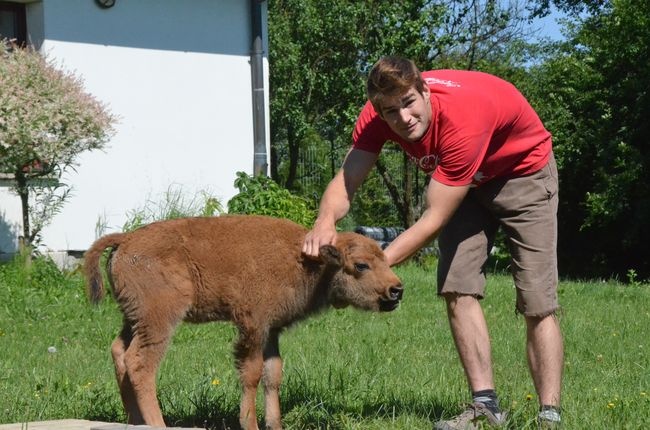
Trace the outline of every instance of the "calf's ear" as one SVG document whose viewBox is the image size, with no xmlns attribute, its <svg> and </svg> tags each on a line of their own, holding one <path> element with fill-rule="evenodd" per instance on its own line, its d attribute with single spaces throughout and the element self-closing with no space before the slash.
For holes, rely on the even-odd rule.
<svg viewBox="0 0 650 430">
<path fill-rule="evenodd" d="M 319 254 L 322 262 L 327 266 L 342 267 L 343 263 L 342 256 L 340 252 L 335 246 L 329 245 L 324 245 L 319 248 Z"/>
</svg>

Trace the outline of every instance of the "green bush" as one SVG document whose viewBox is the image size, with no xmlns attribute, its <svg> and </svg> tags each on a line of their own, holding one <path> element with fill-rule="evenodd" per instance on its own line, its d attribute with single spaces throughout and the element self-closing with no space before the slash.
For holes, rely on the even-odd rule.
<svg viewBox="0 0 650 430">
<path fill-rule="evenodd" d="M 282 188 L 270 178 L 261 175 L 251 176 L 243 172 L 238 172 L 234 185 L 240 192 L 228 201 L 228 212 L 232 214 L 250 214 L 265 215 L 288 219 L 307 227 L 312 227 L 317 214 L 314 203 L 302 197 L 291 194 L 288 190 Z"/>
</svg>

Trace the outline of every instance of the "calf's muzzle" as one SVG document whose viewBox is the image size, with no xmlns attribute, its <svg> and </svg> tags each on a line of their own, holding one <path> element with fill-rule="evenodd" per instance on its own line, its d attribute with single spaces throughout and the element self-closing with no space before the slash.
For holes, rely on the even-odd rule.
<svg viewBox="0 0 650 430">
<path fill-rule="evenodd" d="M 401 284 L 390 287 L 388 290 L 388 298 L 383 298 L 380 302 L 380 311 L 388 312 L 393 310 L 397 308 L 401 299 L 403 295 L 403 288 Z"/>
</svg>

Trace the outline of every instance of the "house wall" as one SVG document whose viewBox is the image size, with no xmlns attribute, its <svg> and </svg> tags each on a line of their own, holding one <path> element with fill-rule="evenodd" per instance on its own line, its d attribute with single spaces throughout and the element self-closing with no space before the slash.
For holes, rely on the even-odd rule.
<svg viewBox="0 0 650 430">
<path fill-rule="evenodd" d="M 130 210 L 142 207 L 147 201 L 159 201 L 169 188 L 182 189 L 190 199 L 202 190 L 219 198 L 223 205 L 236 193 L 233 183 L 237 171 L 253 172 L 253 132 L 250 55 L 251 43 L 250 2 L 241 0 L 141 0 L 135 1 L 117 0 L 113 8 L 101 9 L 91 0 L 45 0 L 27 4 L 28 35 L 31 43 L 63 67 L 83 77 L 87 91 L 106 104 L 119 119 L 114 137 L 103 152 L 96 151 L 82 154 L 77 172 L 70 172 L 62 181 L 73 186 L 72 196 L 50 226 L 43 231 L 43 243 L 49 251 L 86 250 L 95 238 L 98 223 L 108 227 L 102 233 L 121 230 Z M 18 197 L 0 187 L 0 252 L 15 252 L 22 225 Z M 266 40 L 264 46 L 264 68 L 268 70 Z M 266 23 L 266 4 L 263 3 L 263 22 Z M 268 113 L 266 119 L 268 149 Z M 268 72 L 265 85 L 268 90 Z"/>
</svg>

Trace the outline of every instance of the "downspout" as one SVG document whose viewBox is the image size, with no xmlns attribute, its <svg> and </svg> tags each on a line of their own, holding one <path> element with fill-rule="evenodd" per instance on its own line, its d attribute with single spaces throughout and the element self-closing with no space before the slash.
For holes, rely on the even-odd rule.
<svg viewBox="0 0 650 430">
<path fill-rule="evenodd" d="M 268 162 L 267 162 L 265 118 L 265 97 L 264 82 L 263 59 L 263 34 L 262 11 L 262 4 L 265 0 L 251 0 L 252 34 L 251 66 L 252 78 L 253 110 L 254 164 L 253 172 L 255 176 L 260 175 L 267 175 Z"/>
</svg>

